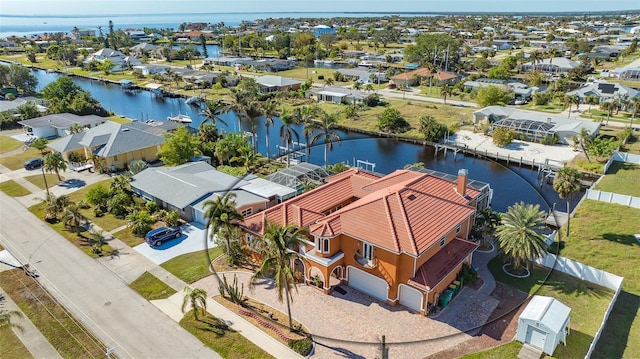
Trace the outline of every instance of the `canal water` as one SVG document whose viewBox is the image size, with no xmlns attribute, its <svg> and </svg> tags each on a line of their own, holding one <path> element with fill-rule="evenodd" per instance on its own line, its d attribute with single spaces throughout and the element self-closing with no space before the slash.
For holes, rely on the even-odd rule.
<svg viewBox="0 0 640 359">
<path fill-rule="evenodd" d="M 494 190 L 493 205 L 495 210 L 504 211 L 511 205 L 520 201 L 542 205 L 540 209 L 547 210 L 556 202 L 564 209 L 564 200 L 560 200 L 551 185 L 543 184 L 542 187 L 537 179 L 537 170 L 528 168 L 508 167 L 499 163 L 459 154 L 455 156 L 449 153 L 445 159 L 441 152 L 436 158 L 432 147 L 413 144 L 386 138 L 378 138 L 339 130 L 341 144 L 334 146 L 334 150 L 329 153 L 329 163 L 345 162 L 352 165 L 357 160 L 364 160 L 375 164 L 375 171 L 386 174 L 412 163 L 423 162 L 427 168 L 455 175 L 460 168 L 468 168 L 470 178 L 490 183 Z M 138 120 L 166 120 L 168 115 L 187 114 L 193 119 L 192 127 L 198 127 L 204 119 L 198 107 L 186 104 L 184 98 L 161 98 L 147 91 L 140 91 L 133 93 L 123 91 L 119 85 L 81 78 L 73 77 L 74 82 L 90 92 L 106 109 L 123 116 Z M 39 89 L 54 81 L 61 75 L 38 70 L 34 70 Z M 281 144 L 279 133 L 281 123 L 276 119 L 270 129 L 271 156 L 277 153 L 275 146 Z M 320 145 L 312 146 L 309 162 L 324 165 L 324 147 Z M 266 153 L 264 119 L 257 126 L 258 148 L 262 155 Z M 232 112 L 223 116 L 228 126 L 219 125 L 224 131 L 237 131 L 238 127 L 237 117 Z M 242 131 L 250 131 L 252 126 L 248 123 L 241 123 Z M 297 126 L 296 131 L 302 134 L 301 127 Z M 304 142 L 302 135 L 300 141 Z"/>
</svg>

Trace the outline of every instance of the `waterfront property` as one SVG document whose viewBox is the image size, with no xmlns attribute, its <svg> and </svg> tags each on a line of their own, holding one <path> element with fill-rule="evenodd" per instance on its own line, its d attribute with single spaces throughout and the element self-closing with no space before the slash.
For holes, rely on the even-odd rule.
<svg viewBox="0 0 640 359">
<path fill-rule="evenodd" d="M 311 98 L 319 102 L 328 102 L 337 104 L 341 104 L 364 103 L 373 93 L 345 88 L 338 86 L 326 86 L 319 88 L 313 88 L 307 91 L 307 98 Z"/>
<path fill-rule="evenodd" d="M 570 319 L 569 314 L 571 309 L 559 301 L 551 297 L 534 295 L 524 310 L 519 316 L 516 340 L 534 347 L 549 355 L 553 355 L 556 348 L 560 342 L 567 344 L 567 336 L 569 333 Z"/>
<path fill-rule="evenodd" d="M 80 158 L 86 160 L 93 159 L 95 166 L 107 171 L 126 168 L 131 161 L 136 160 L 151 162 L 158 160 L 158 152 L 164 141 L 164 136 L 153 133 L 157 130 L 153 126 L 140 123 L 123 124 L 108 121 L 83 132 L 72 134 L 47 144 L 52 150 L 62 153 L 66 161 L 75 162 L 73 157 Z"/>
<path fill-rule="evenodd" d="M 571 96 L 575 95 L 584 103 L 587 96 L 595 96 L 599 102 L 604 102 L 608 100 L 612 100 L 616 96 L 629 99 L 640 98 L 640 91 L 634 89 L 617 83 L 612 83 L 605 81 L 596 81 L 583 84 L 581 87 L 573 91 L 567 92 L 567 95 Z"/>
<path fill-rule="evenodd" d="M 264 75 L 256 78 L 256 82 L 260 85 L 260 93 L 266 93 L 278 91 L 294 91 L 299 89 L 302 82 L 294 79 L 280 76 L 270 75 Z"/>
<path fill-rule="evenodd" d="M 522 65 L 522 72 L 535 71 L 540 71 L 548 74 L 565 73 L 569 72 L 580 65 L 580 63 L 563 57 L 556 57 L 549 59 L 544 59 L 540 61 L 536 62 L 529 62 Z"/>
<path fill-rule="evenodd" d="M 155 167 L 149 168 L 135 175 L 131 184 L 132 191 L 147 200 L 156 202 L 162 208 L 169 210 L 177 210 L 183 219 L 196 222 L 202 224 L 206 224 L 204 202 L 231 193 L 235 194 L 236 207 L 239 213 L 246 216 L 256 213 L 280 202 L 296 191 L 268 181 L 253 177 L 246 179 L 242 179 L 220 172 L 205 162 L 192 162 L 174 167 Z"/>
<path fill-rule="evenodd" d="M 429 305 L 436 303 L 440 294 L 455 280 L 464 263 L 470 263 L 477 244 L 467 240 L 473 223 L 476 210 L 487 207 L 491 191 L 488 184 L 468 180 L 467 170 L 461 170 L 457 177 L 431 171 L 398 170 L 384 177 L 357 169 L 351 169 L 326 179 L 326 184 L 245 219 L 241 224 L 245 232 L 245 241 L 250 242 L 263 235 L 267 221 L 281 225 L 290 224 L 309 228 L 310 238 L 297 250 L 306 261 L 295 260 L 294 266 L 307 283 L 317 285 L 327 294 L 342 282 L 372 297 L 392 305 L 401 304 L 417 312 L 425 313 Z"/>
<path fill-rule="evenodd" d="M 17 122 L 24 127 L 26 133 L 39 138 L 48 138 L 63 137 L 70 134 L 70 128 L 75 125 L 84 128 L 90 128 L 106 122 L 106 118 L 93 115 L 80 116 L 69 113 L 60 113 L 19 121 Z"/>
<path fill-rule="evenodd" d="M 503 127 L 511 129 L 531 141 L 540 142 L 548 136 L 557 136 L 558 143 L 569 144 L 573 142 L 573 137 L 581 134 L 582 129 L 585 129 L 590 136 L 594 137 L 598 135 L 601 124 L 598 122 L 575 120 L 555 115 L 531 111 L 521 110 L 512 107 L 496 106 L 489 106 L 477 111 L 473 113 L 475 125 L 485 122 L 492 123 L 492 128 Z"/>
</svg>

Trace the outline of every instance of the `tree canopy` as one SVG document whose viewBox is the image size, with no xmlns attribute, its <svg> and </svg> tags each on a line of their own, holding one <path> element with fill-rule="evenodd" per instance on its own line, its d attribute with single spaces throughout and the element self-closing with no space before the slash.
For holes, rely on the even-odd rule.
<svg viewBox="0 0 640 359">
<path fill-rule="evenodd" d="M 173 133 L 169 133 L 165 134 L 165 143 L 159 153 L 163 161 L 166 165 L 173 166 L 179 165 L 188 162 L 191 158 L 199 153 L 199 149 L 200 141 L 198 137 L 189 133 L 185 127 L 181 126 Z"/>
<path fill-rule="evenodd" d="M 79 115 L 86 115 L 93 114 L 106 116 L 106 112 L 93 97 L 89 93 L 73 82 L 71 78 L 67 76 L 63 76 L 43 88 L 42 93 L 44 99 L 49 102 L 49 111 L 53 113 L 63 113 L 67 112 Z"/>
</svg>

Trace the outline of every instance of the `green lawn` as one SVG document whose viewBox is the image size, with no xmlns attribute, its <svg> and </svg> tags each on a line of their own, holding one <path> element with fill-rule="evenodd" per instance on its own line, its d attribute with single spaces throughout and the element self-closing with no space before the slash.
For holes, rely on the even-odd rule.
<svg viewBox="0 0 640 359">
<path fill-rule="evenodd" d="M 222 254 L 222 248 L 218 247 L 208 249 L 209 253 L 209 257 L 208 259 L 205 250 L 184 254 L 170 260 L 162 264 L 161 267 L 162 267 L 177 277 L 190 284 L 212 274 L 209 270 L 209 259 L 212 260 L 216 258 Z"/>
<path fill-rule="evenodd" d="M 193 311 L 189 311 L 180 322 L 180 325 L 196 337 L 204 344 L 215 351 L 221 356 L 226 359 L 252 359 L 273 358 L 272 356 L 237 332 L 235 331 L 222 321 L 208 314 L 205 318 L 200 318 L 200 321 L 196 321 L 193 315 Z"/>
<path fill-rule="evenodd" d="M 121 124 L 124 124 L 132 122 L 132 120 L 128 118 L 119 116 L 111 116 L 107 118 L 107 120 Z"/>
<path fill-rule="evenodd" d="M 144 272 L 143 274 L 129 285 L 132 289 L 148 300 L 166 299 L 177 292 L 175 290 L 153 275 L 148 272 Z"/>
<path fill-rule="evenodd" d="M 106 231 L 111 231 L 122 226 L 127 224 L 127 220 L 117 218 L 112 215 L 107 213 L 100 217 L 95 216 L 92 208 L 82 210 L 82 213 L 91 221 Z M 108 190 L 111 180 L 110 178 L 95 183 L 73 192 L 68 196 L 71 201 L 76 202 L 83 200 L 86 201 L 86 193 L 90 190 L 95 187 L 101 186 Z"/>
<path fill-rule="evenodd" d="M 34 358 L 14 332 L 11 328 L 0 329 L 0 348 L 2 348 L 2 359 L 19 359 Z"/>
<path fill-rule="evenodd" d="M 34 148 L 29 148 L 29 149 L 18 154 L 2 158 L 0 158 L 0 164 L 10 169 L 11 170 L 15 170 L 19 169 L 23 167 L 23 163 L 31 159 L 35 158 L 39 158 L 43 157 L 39 151 Z"/>
<path fill-rule="evenodd" d="M 484 351 L 468 355 L 461 357 L 464 359 L 491 359 L 516 358 L 519 352 L 522 347 L 522 344 L 516 341 L 513 341 L 506 344 Z"/>
<path fill-rule="evenodd" d="M 606 175 L 598 184 L 595 189 L 603 191 L 629 195 L 637 197 L 640 197 L 640 165 L 639 165 L 615 161 L 609 168 Z"/>
<path fill-rule="evenodd" d="M 81 325 L 79 320 L 75 319 L 56 302 L 52 298 L 35 279 L 25 276 L 22 270 L 16 269 L 8 271 L 0 272 L 0 281 L 2 287 L 24 313 L 27 318 L 32 322 L 63 358 L 103 357 L 105 345 L 96 341 L 96 338 L 89 334 L 88 330 Z M 5 359 L 6 349 L 3 344 L 2 355 Z"/>
<path fill-rule="evenodd" d="M 31 193 L 31 192 L 16 182 L 12 180 L 10 180 L 0 183 L 0 190 L 4 192 L 8 195 L 12 197 L 19 197 L 27 195 Z"/>
<path fill-rule="evenodd" d="M 0 136 L 0 154 L 12 151 L 21 148 L 23 144 L 22 142 L 8 136 Z"/>
<path fill-rule="evenodd" d="M 133 234 L 130 228 L 125 228 L 125 229 L 118 231 L 112 235 L 128 245 L 130 247 L 134 247 L 142 243 L 144 243 L 144 237 Z"/>
<path fill-rule="evenodd" d="M 555 270 L 547 277 L 550 271 L 546 268 L 535 268 L 529 278 L 517 279 L 506 274 L 502 269 L 503 260 L 496 258 L 489 263 L 489 267 L 496 280 L 507 284 L 531 295 L 538 295 L 549 296 L 557 299 L 564 304 L 571 308 L 571 333 L 568 338 L 567 346 L 559 345 L 554 353 L 557 358 L 582 358 L 586 354 L 594 336 L 601 324 L 604 313 L 612 298 L 613 292 L 607 289 L 562 273 Z"/>
<path fill-rule="evenodd" d="M 40 174 L 36 174 L 29 176 L 23 177 L 28 181 L 40 188 L 40 189 L 45 190 L 45 181 L 41 172 Z M 60 183 L 61 182 L 56 174 L 49 173 L 45 173 L 46 181 L 48 188 L 50 188 Z M 62 182 L 65 178 L 61 175 Z"/>
<path fill-rule="evenodd" d="M 324 84 L 324 79 L 319 81 L 318 76 L 322 76 L 326 79 L 329 78 L 333 79 L 333 75 L 336 71 L 336 69 L 321 68 L 309 67 L 308 69 L 305 67 L 298 67 L 293 69 L 284 71 L 278 72 L 278 76 L 287 77 L 293 78 L 301 81 L 305 81 L 309 78 L 311 78 L 315 84 Z M 336 84 L 343 86 L 349 82 L 336 82 Z"/>
<path fill-rule="evenodd" d="M 46 223 L 53 229 L 85 253 L 91 257 L 96 258 L 99 256 L 92 252 L 92 242 L 87 238 L 90 238 L 89 233 L 81 227 L 80 237 L 76 232 L 74 228 L 66 228 L 62 222 L 55 223 Z M 29 208 L 29 211 L 33 213 L 37 217 L 43 219 L 46 212 L 44 203 L 40 203 Z M 107 254 L 111 253 L 114 249 L 107 244 L 103 244 L 103 253 Z"/>
<path fill-rule="evenodd" d="M 623 277 L 622 290 L 594 354 L 593 358 L 640 358 L 640 341 L 631 338 L 640 338 L 640 245 L 633 235 L 640 232 L 640 209 L 590 200 L 586 200 L 578 207 L 571 225 L 571 231 L 561 251 L 561 255 Z"/>
</svg>

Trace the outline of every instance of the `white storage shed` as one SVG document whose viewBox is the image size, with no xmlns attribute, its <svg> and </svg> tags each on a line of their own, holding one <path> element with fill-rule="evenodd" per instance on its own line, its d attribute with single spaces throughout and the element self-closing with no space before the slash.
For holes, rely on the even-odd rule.
<svg viewBox="0 0 640 359">
<path fill-rule="evenodd" d="M 518 326 L 516 336 L 516 340 L 540 349 L 548 355 L 552 355 L 560 341 L 566 345 L 566 338 L 569 333 L 569 329 L 570 319 L 569 314 L 571 309 L 554 298 L 535 295 L 531 300 L 520 316 L 518 322 Z"/>
</svg>

